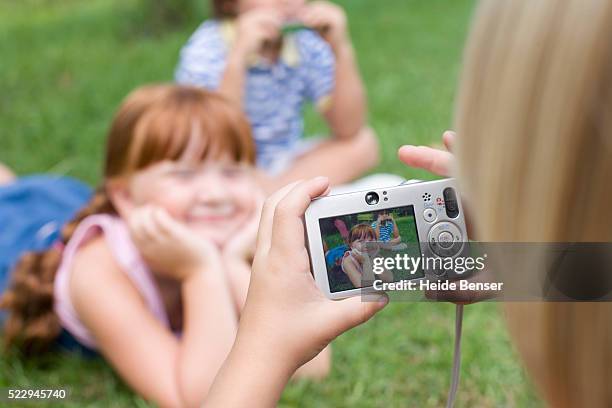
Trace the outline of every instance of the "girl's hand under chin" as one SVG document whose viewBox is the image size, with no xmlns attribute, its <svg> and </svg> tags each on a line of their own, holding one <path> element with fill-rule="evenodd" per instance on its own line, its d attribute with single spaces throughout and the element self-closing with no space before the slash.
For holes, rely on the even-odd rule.
<svg viewBox="0 0 612 408">
<path fill-rule="evenodd" d="M 156 274 L 168 278 L 183 281 L 196 272 L 205 268 L 216 268 L 219 264 L 220 255 L 219 250 L 214 243 L 200 237 L 183 224 L 171 217 L 164 208 L 148 205 L 131 210 L 127 222 L 129 230 L 134 243 L 145 261 Z"/>
<path fill-rule="evenodd" d="M 261 212 L 264 200 L 264 195 L 262 190 L 258 189 L 254 192 L 253 207 L 249 220 L 223 245 L 222 252 L 222 256 L 225 261 L 232 262 L 243 262 L 248 264 L 249 268 L 255 253 L 256 239 L 261 216 Z"/>
</svg>

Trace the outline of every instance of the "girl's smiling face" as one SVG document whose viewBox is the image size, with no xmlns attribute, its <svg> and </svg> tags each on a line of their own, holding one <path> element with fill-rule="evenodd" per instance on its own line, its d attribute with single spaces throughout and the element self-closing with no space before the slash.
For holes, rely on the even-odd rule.
<svg viewBox="0 0 612 408">
<path fill-rule="evenodd" d="M 134 206 L 153 205 L 163 208 L 178 221 L 184 223 L 204 238 L 208 239 L 221 246 L 247 222 L 255 210 L 255 199 L 257 189 L 250 166 L 233 162 L 227 158 L 198 164 L 181 162 L 163 161 L 135 174 L 131 179 L 129 185 L 129 194 Z"/>
<path fill-rule="evenodd" d="M 376 242 L 376 237 L 370 233 L 366 233 L 359 237 L 355 240 L 350 243 L 351 248 L 361 254 L 365 254 L 367 253 L 370 257 L 378 253 L 378 246 L 372 243 Z"/>
<path fill-rule="evenodd" d="M 104 188 L 114 210 L 125 220 L 130 220 L 132 209 L 148 205 L 162 208 L 177 221 L 188 227 L 203 238 L 222 246 L 248 222 L 258 209 L 260 190 L 254 177 L 255 148 L 249 123 L 240 109 L 222 96 L 192 86 L 170 85 L 151 85 L 137 89 L 127 97 L 116 114 L 109 132 L 104 173 L 105 177 Z"/>
<path fill-rule="evenodd" d="M 136 172 L 128 179 L 127 194 L 132 206 L 154 205 L 165 209 L 172 217 L 188 226 L 204 238 L 209 240 L 222 247 L 250 218 L 256 210 L 256 197 L 261 193 L 254 177 L 254 171 L 251 165 L 234 161 L 228 153 L 212 153 L 203 161 L 198 159 L 203 147 L 197 138 L 192 138 L 183 155 L 177 161 L 165 160 L 154 164 Z"/>
</svg>

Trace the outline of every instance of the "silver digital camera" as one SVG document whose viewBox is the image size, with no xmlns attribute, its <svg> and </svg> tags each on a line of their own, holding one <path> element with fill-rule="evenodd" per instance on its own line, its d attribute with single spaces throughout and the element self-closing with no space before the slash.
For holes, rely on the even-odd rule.
<svg viewBox="0 0 612 408">
<path fill-rule="evenodd" d="M 313 200 L 305 214 L 305 227 L 312 272 L 318 286 L 328 298 L 339 299 L 380 290 L 376 286 L 377 281 L 392 282 L 429 279 L 452 279 L 457 277 L 456 272 L 439 261 L 464 256 L 468 240 L 462 204 L 454 180 L 444 179 L 434 181 L 405 183 L 397 186 L 328 196 Z"/>
</svg>

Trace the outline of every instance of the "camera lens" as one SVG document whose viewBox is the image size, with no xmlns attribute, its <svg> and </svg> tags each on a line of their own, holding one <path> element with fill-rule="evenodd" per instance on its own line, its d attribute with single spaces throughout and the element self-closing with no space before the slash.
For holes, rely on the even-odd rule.
<svg viewBox="0 0 612 408">
<path fill-rule="evenodd" d="M 374 205 L 378 203 L 379 201 L 379 195 L 375 192 L 368 192 L 365 197 L 365 200 L 368 205 Z"/>
</svg>

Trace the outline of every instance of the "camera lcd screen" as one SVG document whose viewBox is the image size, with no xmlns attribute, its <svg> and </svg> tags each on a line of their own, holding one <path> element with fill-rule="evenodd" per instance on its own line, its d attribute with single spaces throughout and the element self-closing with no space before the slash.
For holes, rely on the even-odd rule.
<svg viewBox="0 0 612 408">
<path fill-rule="evenodd" d="M 405 269 L 398 270 L 392 269 L 381 270 L 384 259 L 408 256 L 419 257 L 421 252 L 413 205 L 341 215 L 319 219 L 319 222 L 328 277 L 330 292 L 338 292 L 371 286 L 374 280 L 379 279 L 388 282 L 394 282 L 406 279 L 418 279 L 424 276 L 422 269 L 410 271 Z"/>
</svg>

